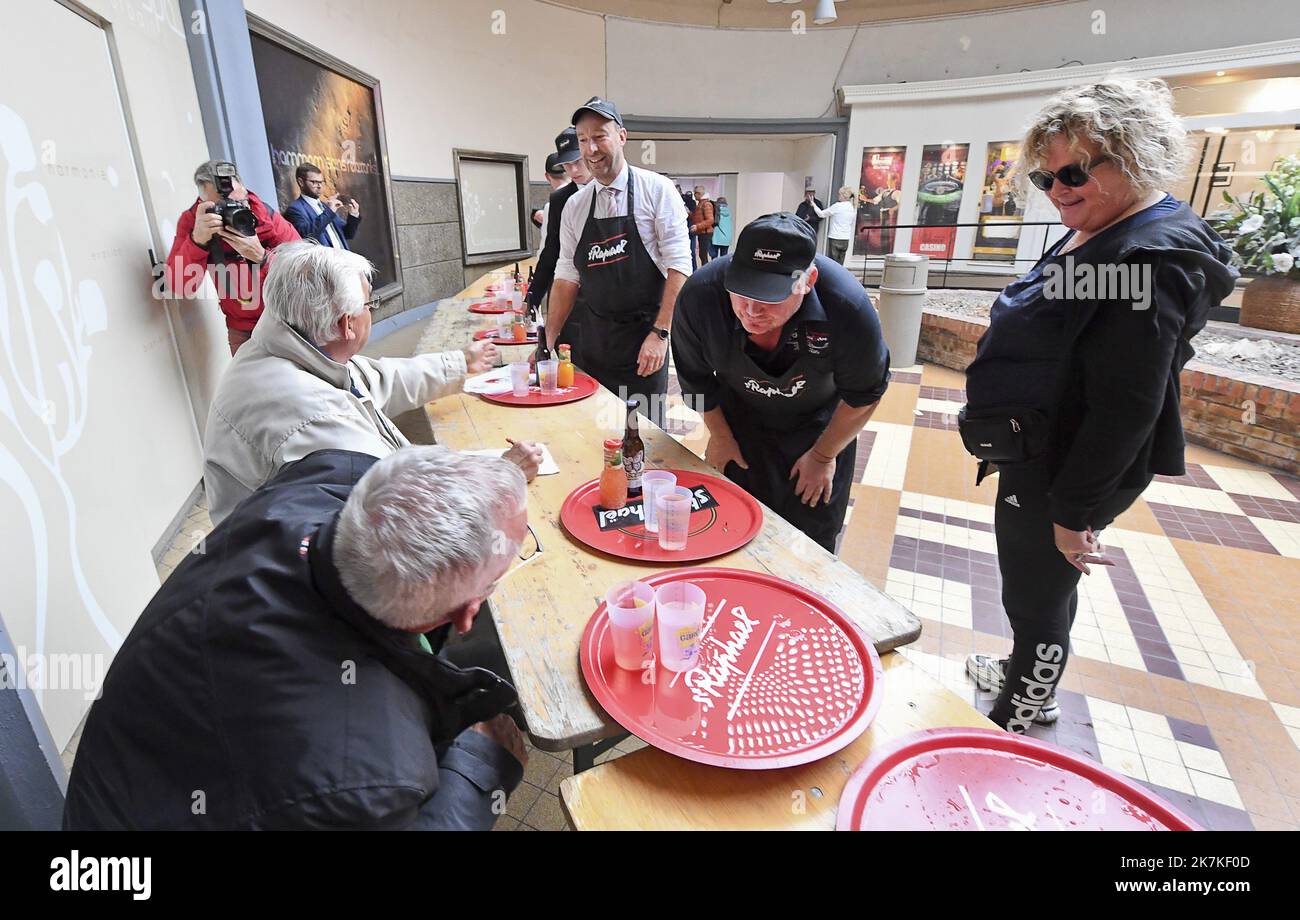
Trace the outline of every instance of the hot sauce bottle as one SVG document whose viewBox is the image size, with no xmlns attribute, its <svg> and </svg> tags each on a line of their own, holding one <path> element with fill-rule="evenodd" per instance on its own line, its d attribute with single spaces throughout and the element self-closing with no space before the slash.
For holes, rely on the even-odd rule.
<svg viewBox="0 0 1300 920">
<path fill-rule="evenodd" d="M 571 356 L 571 346 L 566 344 L 559 344 L 557 348 L 560 363 L 558 367 L 558 387 L 563 389 L 574 386 L 574 367 Z"/>
<path fill-rule="evenodd" d="M 627 478 L 623 467 L 622 442 L 619 438 L 610 438 L 603 441 L 604 461 L 599 484 L 599 503 L 601 508 L 608 510 L 622 509 L 627 503 Z"/>
<path fill-rule="evenodd" d="M 521 310 L 513 312 L 512 339 L 517 342 L 522 342 L 526 339 L 527 335 L 525 320 L 525 313 Z"/>
</svg>

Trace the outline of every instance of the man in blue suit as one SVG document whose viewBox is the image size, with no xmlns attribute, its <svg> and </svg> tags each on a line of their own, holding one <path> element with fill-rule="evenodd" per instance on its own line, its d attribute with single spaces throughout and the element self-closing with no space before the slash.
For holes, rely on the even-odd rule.
<svg viewBox="0 0 1300 920">
<path fill-rule="evenodd" d="M 354 198 L 343 199 L 337 194 L 322 201 L 320 197 L 324 186 L 324 179 L 320 170 L 312 164 L 302 164 L 296 170 L 296 181 L 301 193 L 284 211 L 284 216 L 304 239 L 313 239 L 323 245 L 346 250 L 350 248 L 347 242 L 355 236 L 361 219 L 359 205 Z M 346 220 L 339 215 L 346 210 Z"/>
</svg>

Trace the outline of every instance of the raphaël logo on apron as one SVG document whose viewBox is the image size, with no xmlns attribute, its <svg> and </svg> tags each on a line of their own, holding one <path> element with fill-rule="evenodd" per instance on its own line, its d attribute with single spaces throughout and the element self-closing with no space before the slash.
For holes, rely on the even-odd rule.
<svg viewBox="0 0 1300 920">
<path fill-rule="evenodd" d="M 755 250 L 753 257 L 754 262 L 774 263 L 779 261 L 782 254 L 781 250 L 764 249 L 760 248 Z"/>
<path fill-rule="evenodd" d="M 800 375 L 793 380 L 787 388 L 783 388 L 769 381 L 759 381 L 753 378 L 745 378 L 744 387 L 751 392 L 768 397 L 779 396 L 786 398 L 793 398 L 799 395 L 806 386 L 808 381 L 804 376 Z"/>
<path fill-rule="evenodd" d="M 593 509 L 600 531 L 605 532 L 616 530 L 632 525 L 644 523 L 643 501 L 639 500 L 630 500 L 623 508 L 615 510 L 607 510 L 595 505 Z M 692 513 L 717 507 L 718 503 L 706 487 L 701 485 L 692 488 Z"/>
<path fill-rule="evenodd" d="M 588 254 L 588 267 L 597 267 L 620 261 L 627 258 L 626 249 L 629 241 L 624 233 L 620 235 L 594 244 L 590 248 Z"/>
</svg>

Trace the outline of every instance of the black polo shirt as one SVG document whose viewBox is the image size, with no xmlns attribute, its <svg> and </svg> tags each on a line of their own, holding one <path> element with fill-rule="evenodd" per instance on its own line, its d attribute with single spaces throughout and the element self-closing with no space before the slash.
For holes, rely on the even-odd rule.
<svg viewBox="0 0 1300 920">
<path fill-rule="evenodd" d="M 889 377 L 889 354 L 881 332 L 879 318 L 863 285 L 845 267 L 820 254 L 815 260 L 818 276 L 814 288 L 784 327 L 778 349 L 765 353 L 744 336 L 744 347 L 762 369 L 777 375 L 785 373 L 801 355 L 806 342 L 817 357 L 829 352 L 837 398 L 854 407 L 864 407 L 878 401 L 887 388 Z M 676 301 L 671 338 L 674 362 L 683 398 L 698 411 L 708 411 L 723 404 L 725 388 L 739 389 L 740 381 L 723 379 L 714 370 L 732 363 L 722 350 L 735 347 L 736 331 L 741 327 L 724 284 L 724 275 L 732 255 L 713 260 L 696 271 L 686 281 Z"/>
</svg>

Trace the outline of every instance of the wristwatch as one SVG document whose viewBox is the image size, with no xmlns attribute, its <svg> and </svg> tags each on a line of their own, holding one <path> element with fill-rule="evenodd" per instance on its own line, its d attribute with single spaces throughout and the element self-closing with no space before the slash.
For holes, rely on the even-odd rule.
<svg viewBox="0 0 1300 920">
<path fill-rule="evenodd" d="M 670 335 L 670 331 L 668 328 L 664 328 L 652 326 L 652 331 L 656 333 L 662 340 L 667 341 Z"/>
</svg>

